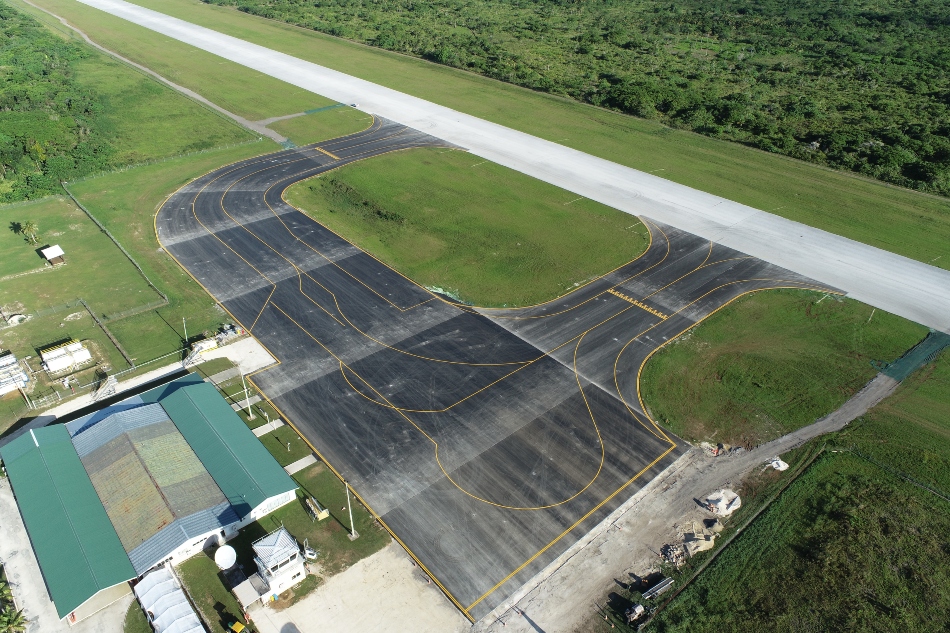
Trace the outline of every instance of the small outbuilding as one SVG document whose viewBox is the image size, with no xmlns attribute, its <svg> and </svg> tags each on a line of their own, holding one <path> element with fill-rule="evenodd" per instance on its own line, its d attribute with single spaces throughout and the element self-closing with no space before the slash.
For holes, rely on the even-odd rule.
<svg viewBox="0 0 950 633">
<path fill-rule="evenodd" d="M 69 340 L 63 343 L 41 350 L 40 355 L 43 367 L 49 374 L 59 374 L 75 370 L 87 364 L 92 363 L 94 359 L 89 351 L 81 342 L 74 340 Z"/>
<path fill-rule="evenodd" d="M 266 597 L 276 601 L 279 594 L 302 581 L 306 576 L 304 557 L 296 540 L 283 526 L 254 542 L 252 546 L 255 556 L 254 561 L 259 571 L 234 588 L 234 592 L 245 609 L 251 604 Z"/>
<path fill-rule="evenodd" d="M 15 356 L 11 352 L 0 353 L 0 396 L 20 388 L 24 388 L 29 381 L 29 378 L 23 370 Z"/>
<path fill-rule="evenodd" d="M 66 263 L 63 249 L 58 245 L 53 245 L 40 250 L 42 255 L 50 265 L 57 265 Z"/>
</svg>

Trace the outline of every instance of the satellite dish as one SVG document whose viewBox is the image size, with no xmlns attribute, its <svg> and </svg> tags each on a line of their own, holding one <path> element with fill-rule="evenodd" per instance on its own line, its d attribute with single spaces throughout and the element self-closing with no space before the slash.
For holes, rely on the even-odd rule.
<svg viewBox="0 0 950 633">
<path fill-rule="evenodd" d="M 237 556 L 234 548 L 228 545 L 223 545 L 215 552 L 214 559 L 220 570 L 227 570 L 235 565 Z"/>
</svg>

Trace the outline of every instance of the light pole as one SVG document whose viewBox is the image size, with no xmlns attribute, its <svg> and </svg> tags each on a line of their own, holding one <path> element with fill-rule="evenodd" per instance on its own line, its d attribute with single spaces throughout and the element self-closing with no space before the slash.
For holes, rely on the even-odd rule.
<svg viewBox="0 0 950 633">
<path fill-rule="evenodd" d="M 245 402 L 247 409 L 248 420 L 252 420 L 256 417 L 252 414 L 249 398 L 248 391 L 245 379 L 243 372 L 241 375 L 245 398 Z"/>
<path fill-rule="evenodd" d="M 351 532 L 349 535 L 349 539 L 352 541 L 359 537 L 359 535 L 355 529 L 355 526 L 353 522 L 352 510 L 349 493 L 349 488 L 348 484 L 344 479 L 344 483 L 346 490 L 347 505 L 349 512 L 349 517 L 351 528 Z"/>
<path fill-rule="evenodd" d="M 188 342 L 186 322 L 184 315 L 182 318 L 184 334 L 183 349 L 184 358 L 183 363 L 183 369 L 185 368 L 188 360 Z"/>
</svg>

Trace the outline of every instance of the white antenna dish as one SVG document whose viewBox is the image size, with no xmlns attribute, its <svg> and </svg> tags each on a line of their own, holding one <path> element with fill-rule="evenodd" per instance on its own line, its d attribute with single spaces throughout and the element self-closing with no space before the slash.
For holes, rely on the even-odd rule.
<svg viewBox="0 0 950 633">
<path fill-rule="evenodd" d="M 220 570 L 227 570 L 235 565 L 237 556 L 234 548 L 228 545 L 223 545 L 215 552 L 214 559 Z"/>
</svg>

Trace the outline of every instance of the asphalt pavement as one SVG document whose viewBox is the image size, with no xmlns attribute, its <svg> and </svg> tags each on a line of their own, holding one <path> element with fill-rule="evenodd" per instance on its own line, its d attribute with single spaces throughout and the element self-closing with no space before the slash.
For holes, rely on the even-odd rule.
<svg viewBox="0 0 950 633">
<path fill-rule="evenodd" d="M 950 334 L 950 272 L 843 237 L 603 159 L 385 87 L 286 54 L 120 0 L 78 0 L 83 3 L 306 90 L 348 104 L 355 103 L 362 110 L 426 132 L 447 142 L 466 147 L 471 153 L 633 215 L 647 216 L 841 289 L 855 299 Z"/>
<path fill-rule="evenodd" d="M 357 493 L 467 617 L 482 618 L 676 459 L 687 447 L 650 420 L 639 402 L 638 372 L 653 351 L 738 295 L 766 288 L 785 287 L 831 290 L 805 277 L 648 218 L 643 219 L 651 234 L 651 245 L 641 257 L 554 301 L 522 309 L 481 309 L 429 292 L 284 202 L 280 194 L 291 184 L 351 162 L 399 149 L 447 144 L 427 134 L 378 118 L 369 130 L 325 143 L 254 158 L 222 168 L 186 185 L 167 200 L 155 221 L 160 242 L 280 363 L 252 376 L 255 384 Z"/>
</svg>

